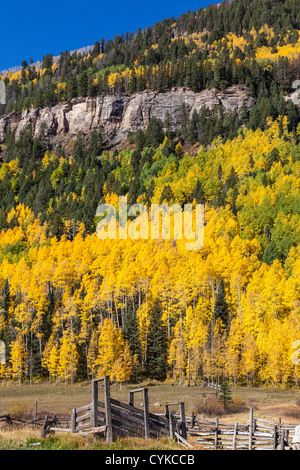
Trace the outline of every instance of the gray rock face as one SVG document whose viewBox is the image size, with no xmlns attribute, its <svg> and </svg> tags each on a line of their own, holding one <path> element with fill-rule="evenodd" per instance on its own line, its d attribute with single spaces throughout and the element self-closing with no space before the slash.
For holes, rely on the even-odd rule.
<svg viewBox="0 0 300 470">
<path fill-rule="evenodd" d="M 238 110 L 245 104 L 250 108 L 252 104 L 252 99 L 246 96 L 245 88 L 238 86 L 233 86 L 222 92 L 212 89 L 196 93 L 186 88 L 176 88 L 164 91 L 149 90 L 131 95 L 109 95 L 96 97 L 78 98 L 62 103 L 50 108 L 32 108 L 20 113 L 12 113 L 0 118 L 0 143 L 4 142 L 6 134 L 9 129 L 14 133 L 17 140 L 22 130 L 27 126 L 31 124 L 34 138 L 38 136 L 44 128 L 44 135 L 54 142 L 64 141 L 75 137 L 80 130 L 86 136 L 93 130 L 102 126 L 110 142 L 117 144 L 127 137 L 128 132 L 146 128 L 150 119 L 154 116 L 164 122 L 167 112 L 171 115 L 171 125 L 174 130 L 178 129 L 181 124 L 182 104 L 185 103 L 189 107 L 191 116 L 195 109 L 198 113 L 203 106 L 212 111 L 216 106 L 222 104 L 226 112 Z"/>
</svg>

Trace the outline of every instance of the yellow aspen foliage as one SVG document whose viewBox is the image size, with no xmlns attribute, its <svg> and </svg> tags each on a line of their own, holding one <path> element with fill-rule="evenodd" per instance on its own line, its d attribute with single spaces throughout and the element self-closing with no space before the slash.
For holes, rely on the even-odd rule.
<svg viewBox="0 0 300 470">
<path fill-rule="evenodd" d="M 95 328 L 92 333 L 89 345 L 87 357 L 87 364 L 89 372 L 90 375 L 92 379 L 96 376 L 97 365 L 96 361 L 98 354 L 98 336 L 99 336 L 98 332 Z"/>
<path fill-rule="evenodd" d="M 124 382 L 128 381 L 131 377 L 133 370 L 133 362 L 129 344 L 125 341 L 123 351 L 120 357 L 117 357 L 115 361 L 112 373 L 112 377 L 115 381 L 121 385 Z"/>
<path fill-rule="evenodd" d="M 58 371 L 59 361 L 60 357 L 59 346 L 56 340 L 55 339 L 53 334 L 52 334 L 47 343 L 43 351 L 42 364 L 43 367 L 48 370 L 49 376 L 50 381 L 51 379 L 56 381 L 58 378 Z"/>
<path fill-rule="evenodd" d="M 246 335 L 243 341 L 242 348 L 242 363 L 241 376 L 246 379 L 247 386 L 250 384 L 255 385 L 255 380 L 256 374 L 259 368 L 258 357 L 258 351 L 254 335 L 250 333 L 250 334 Z"/>
<path fill-rule="evenodd" d="M 60 378 L 65 381 L 65 383 L 69 382 L 73 383 L 76 375 L 78 363 L 78 354 L 77 350 L 76 345 L 70 336 L 66 334 L 63 336 L 60 347 L 59 352 L 58 374 Z"/>
<path fill-rule="evenodd" d="M 114 380 L 115 374 L 114 367 L 115 369 L 115 361 L 121 358 L 124 345 L 124 342 L 121 331 L 108 319 L 105 319 L 99 333 L 98 348 L 98 354 L 96 359 L 95 364 L 97 368 L 97 376 L 102 377 L 108 374 L 112 380 Z"/>
<path fill-rule="evenodd" d="M 11 366 L 12 378 L 18 381 L 19 384 L 21 384 L 23 375 L 24 375 L 26 355 L 26 351 L 22 336 L 18 335 L 12 345 L 11 350 Z"/>
<path fill-rule="evenodd" d="M 169 356 L 168 361 L 172 371 L 172 376 L 174 383 L 178 384 L 183 385 L 185 380 L 186 362 L 187 361 L 186 350 L 186 340 L 185 333 L 183 327 L 182 320 L 179 320 L 176 325 L 174 329 L 174 337 L 170 345 Z"/>
</svg>

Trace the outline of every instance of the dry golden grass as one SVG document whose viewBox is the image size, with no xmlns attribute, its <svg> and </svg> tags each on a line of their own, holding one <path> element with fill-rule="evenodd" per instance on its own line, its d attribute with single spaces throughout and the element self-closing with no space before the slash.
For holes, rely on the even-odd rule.
<svg viewBox="0 0 300 470">
<path fill-rule="evenodd" d="M 28 440 L 33 439 L 37 441 L 40 437 L 40 429 L 35 430 L 31 428 L 25 428 L 27 427 L 22 428 L 13 426 L 8 426 L 0 428 L 0 449 L 6 448 L 9 449 L 13 448 L 14 449 L 22 448 Z"/>
<path fill-rule="evenodd" d="M 178 450 L 182 450 L 183 446 L 168 438 L 158 439 L 127 438 L 117 439 L 113 444 L 108 444 L 104 439 L 96 440 L 91 436 L 84 436 L 72 435 L 58 432 L 54 435 L 50 435 L 41 440 L 40 429 L 36 430 L 32 428 L 7 427 L 0 429 L 0 450 L 91 450 Z"/>
</svg>

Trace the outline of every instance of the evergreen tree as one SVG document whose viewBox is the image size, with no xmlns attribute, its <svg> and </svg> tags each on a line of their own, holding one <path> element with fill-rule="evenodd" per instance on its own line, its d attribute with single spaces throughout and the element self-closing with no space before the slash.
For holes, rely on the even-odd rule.
<svg viewBox="0 0 300 470">
<path fill-rule="evenodd" d="M 140 364 L 141 352 L 141 347 L 139 335 L 138 323 L 136 315 L 134 311 L 132 311 L 127 313 L 124 317 L 123 330 L 123 335 L 124 339 L 128 342 L 130 349 L 132 357 L 134 360 L 134 364 Z M 136 366 L 134 372 L 134 377 L 135 381 L 137 380 L 138 370 Z"/>
<path fill-rule="evenodd" d="M 165 117 L 164 124 L 165 132 L 167 137 L 170 138 L 172 137 L 172 130 L 171 132 L 172 124 L 172 119 L 170 114 L 168 110 Z"/>
<path fill-rule="evenodd" d="M 162 381 L 166 378 L 167 357 L 166 342 L 166 329 L 164 323 L 162 322 L 160 305 L 158 299 L 156 299 L 153 306 L 152 311 L 151 319 L 150 321 L 147 339 L 146 373 L 149 378 Z"/>
<path fill-rule="evenodd" d="M 93 157 L 99 156 L 104 147 L 103 140 L 103 133 L 101 129 L 98 131 L 95 130 L 91 132 L 89 140 L 89 151 Z"/>
<path fill-rule="evenodd" d="M 3 315 L 4 320 L 4 324 L 5 324 L 8 318 L 10 301 L 10 288 L 9 283 L 7 279 L 5 279 L 4 285 L 2 291 L 1 290 L 0 305 L 0 315 Z"/>
<path fill-rule="evenodd" d="M 88 88 L 88 76 L 86 71 L 85 71 L 78 75 L 78 95 L 83 97 L 87 96 Z"/>
<path fill-rule="evenodd" d="M 78 96 L 78 91 L 77 80 L 75 76 L 71 76 L 67 83 L 67 99 L 71 100 L 72 99 Z"/>
<path fill-rule="evenodd" d="M 223 377 L 220 388 L 220 392 L 218 396 L 218 399 L 223 406 L 225 411 L 228 411 L 230 407 L 230 406 L 233 402 L 232 397 L 231 390 L 227 382 L 224 377 Z"/>
<path fill-rule="evenodd" d="M 168 203 L 172 201 L 174 198 L 174 196 L 171 188 L 169 184 L 168 184 L 164 186 L 160 199 L 160 204 L 161 204 L 165 201 Z"/>
<path fill-rule="evenodd" d="M 76 139 L 73 150 L 72 155 L 75 161 L 82 161 L 84 157 L 84 145 L 83 138 L 80 132 L 79 132 Z"/>
<path fill-rule="evenodd" d="M 146 141 L 145 133 L 140 129 L 139 129 L 136 134 L 135 137 L 135 144 L 137 152 L 141 152 L 143 149 L 145 145 L 145 139 Z"/>
<path fill-rule="evenodd" d="M 164 134 L 162 122 L 158 118 L 154 117 L 152 117 L 149 122 L 148 126 L 145 133 L 145 146 L 156 148 L 163 142 L 164 138 Z"/>
<path fill-rule="evenodd" d="M 146 191 L 145 203 L 149 208 L 151 204 L 151 200 L 154 195 L 155 183 L 153 179 L 152 179 L 148 188 L 147 193 Z"/>
<path fill-rule="evenodd" d="M 205 195 L 200 182 L 198 178 L 197 180 L 194 192 L 193 191 L 192 200 L 194 200 L 195 199 L 197 204 L 205 204 Z"/>
<path fill-rule="evenodd" d="M 100 53 L 100 44 L 97 40 L 94 45 L 93 51 L 92 53 L 94 57 L 97 57 Z"/>
<path fill-rule="evenodd" d="M 198 138 L 198 116 L 196 111 L 194 111 L 190 120 L 189 120 L 187 132 L 188 140 L 191 145 L 195 144 L 197 142 Z"/>
<path fill-rule="evenodd" d="M 229 328 L 229 309 L 228 304 L 226 298 L 226 292 L 225 290 L 223 278 L 221 278 L 218 288 L 217 293 L 217 295 L 214 308 L 214 316 L 215 320 L 220 319 L 227 330 L 228 332 Z"/>
<path fill-rule="evenodd" d="M 183 102 L 181 109 L 181 124 L 180 133 L 185 140 L 188 138 L 188 134 L 189 118 L 189 113 L 190 111 L 188 106 L 184 103 Z"/>
<path fill-rule="evenodd" d="M 140 189 L 141 187 L 138 175 L 131 180 L 129 185 L 128 200 L 128 204 L 131 205 L 135 204 L 137 201 L 137 199 L 140 194 Z"/>
<path fill-rule="evenodd" d="M 51 68 L 53 64 L 53 58 L 52 54 L 47 54 L 47 55 L 43 57 L 42 66 L 42 68 L 47 69 L 48 74 L 49 73 L 51 72 Z"/>
<path fill-rule="evenodd" d="M 238 183 L 239 181 L 238 176 L 236 172 L 233 167 L 232 167 L 229 175 L 225 182 L 225 188 L 224 186 L 225 191 L 228 191 L 230 189 L 234 189 Z"/>
</svg>

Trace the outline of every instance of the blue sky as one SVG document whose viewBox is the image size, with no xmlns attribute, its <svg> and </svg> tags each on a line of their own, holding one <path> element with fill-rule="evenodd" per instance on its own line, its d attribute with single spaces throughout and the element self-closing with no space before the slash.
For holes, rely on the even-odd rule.
<svg viewBox="0 0 300 470">
<path fill-rule="evenodd" d="M 199 7 L 203 7 L 216 2 L 205 0 L 166 1 L 152 0 L 144 2 L 135 0 L 131 1 L 122 0 L 104 1 L 51 0 L 50 2 L 16 0 L 6 2 L 0 6 L 1 25 L 0 30 L 1 39 L 0 56 L 0 70 L 21 64 L 23 60 L 29 61 L 30 57 L 35 61 L 42 60 L 43 56 L 49 53 L 56 55 L 67 50 L 73 50 L 85 46 L 92 45 L 103 37 L 107 39 L 113 39 L 116 34 L 123 34 L 128 31 L 135 33 L 138 27 L 145 28 L 165 18 L 172 17 L 176 18 L 181 14 L 190 11 L 197 11 Z"/>
</svg>

